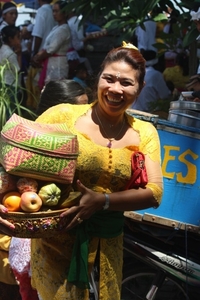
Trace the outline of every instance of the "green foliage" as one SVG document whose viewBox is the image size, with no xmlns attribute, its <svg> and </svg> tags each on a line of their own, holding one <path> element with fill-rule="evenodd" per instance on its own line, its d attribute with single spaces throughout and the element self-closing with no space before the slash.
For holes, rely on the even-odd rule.
<svg viewBox="0 0 200 300">
<path fill-rule="evenodd" d="M 191 28 L 191 29 L 184 38 L 183 41 L 183 47 L 185 48 L 189 46 L 193 41 L 195 41 L 199 34 L 198 30 L 197 30 L 196 26 L 193 25 Z"/>
<path fill-rule="evenodd" d="M 149 103 L 149 112 L 154 113 L 152 112 L 159 111 L 160 111 L 168 113 L 169 111 L 170 106 L 170 102 L 174 100 L 173 97 L 169 97 L 168 99 L 160 99 L 156 101 Z"/>
<path fill-rule="evenodd" d="M 139 24 L 142 28 L 145 19 L 148 13 L 152 12 L 152 18 L 164 11 L 167 11 L 168 7 L 175 9 L 179 8 L 180 14 L 178 20 L 180 25 L 179 29 L 179 33 L 176 31 L 174 39 L 177 38 L 178 34 L 180 38 L 180 30 L 184 28 L 188 30 L 184 38 L 184 42 L 183 46 L 188 47 L 191 43 L 195 41 L 195 34 L 190 34 L 190 28 L 192 24 L 191 19 L 189 12 L 193 6 L 194 2 L 200 2 L 200 0 L 184 0 L 180 2 L 177 0 L 108 0 L 68 0 L 68 10 L 76 9 L 77 15 L 83 15 L 82 23 L 89 20 L 92 15 L 94 23 L 98 20 L 101 15 L 105 20 L 105 28 L 113 33 L 114 30 L 116 35 L 120 36 L 120 40 L 124 39 L 128 41 L 132 40 L 135 28 Z M 166 43 L 170 46 L 172 45 L 172 41 L 169 41 L 169 37 L 163 37 L 168 39 Z"/>
<path fill-rule="evenodd" d="M 25 107 L 20 103 L 22 102 L 18 100 L 18 89 L 19 87 L 15 84 L 11 87 L 5 84 L 4 77 L 5 79 L 5 74 L 6 70 L 10 67 L 9 63 L 7 63 L 3 65 L 0 65 L 0 117 L 0 132 L 7 120 L 14 112 L 20 116 L 21 116 L 25 113 L 32 118 L 35 118 L 36 116 L 32 111 Z M 15 76 L 18 81 L 19 76 L 18 72 L 16 68 L 14 68 Z M 12 101 L 11 99 L 12 96 Z"/>
</svg>

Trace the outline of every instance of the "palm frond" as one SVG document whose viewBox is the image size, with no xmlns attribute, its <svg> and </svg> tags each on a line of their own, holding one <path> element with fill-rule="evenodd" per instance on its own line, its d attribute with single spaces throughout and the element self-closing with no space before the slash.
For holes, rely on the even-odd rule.
<svg viewBox="0 0 200 300">
<path fill-rule="evenodd" d="M 18 114 L 19 116 L 23 116 L 25 112 L 29 116 L 33 119 L 36 117 L 36 114 L 32 111 L 26 107 L 22 105 L 22 101 L 18 99 L 19 89 L 23 90 L 17 83 L 20 75 L 17 70 L 17 68 L 13 65 L 12 65 L 7 61 L 2 65 L 0 65 L 0 117 L 1 115 L 0 122 L 0 130 L 1 132 L 2 128 L 10 116 L 14 113 Z M 5 73 L 10 69 L 13 73 L 14 71 L 15 78 L 15 82 L 10 86 L 6 84 L 5 79 Z"/>
</svg>

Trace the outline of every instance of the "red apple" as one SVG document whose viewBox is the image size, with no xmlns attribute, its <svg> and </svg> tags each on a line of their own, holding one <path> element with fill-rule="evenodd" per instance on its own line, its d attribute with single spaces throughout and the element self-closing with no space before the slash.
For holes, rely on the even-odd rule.
<svg viewBox="0 0 200 300">
<path fill-rule="evenodd" d="M 31 192 L 26 192 L 22 193 L 21 197 L 21 201 L 20 205 L 22 210 L 25 212 L 35 212 L 39 211 L 42 205 L 42 201 L 40 197 L 34 192 L 29 191 Z"/>
</svg>

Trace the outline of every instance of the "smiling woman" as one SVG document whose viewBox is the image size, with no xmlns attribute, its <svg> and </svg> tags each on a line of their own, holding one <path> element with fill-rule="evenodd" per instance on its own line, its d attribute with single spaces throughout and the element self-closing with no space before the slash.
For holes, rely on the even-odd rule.
<svg viewBox="0 0 200 300">
<path fill-rule="evenodd" d="M 124 211 L 140 209 L 150 207 L 158 207 L 162 196 L 162 173 L 160 163 L 160 145 L 157 131 L 151 123 L 136 119 L 126 113 L 127 109 L 140 92 L 144 84 L 145 60 L 138 50 L 125 44 L 124 46 L 111 50 L 107 55 L 101 67 L 98 78 L 97 91 L 97 98 L 95 102 L 83 105 L 61 104 L 50 108 L 35 120 L 40 123 L 65 123 L 71 132 L 77 136 L 79 144 L 79 153 L 74 180 L 72 185 L 75 191 L 81 192 L 79 203 L 71 207 L 60 215 L 61 220 L 66 222 L 62 232 L 50 239 L 31 239 L 31 263 L 32 285 L 38 292 L 41 300 L 89 300 L 89 276 L 95 261 L 99 262 L 100 275 L 99 290 L 99 300 L 110 299 L 120 300 L 123 256 L 123 239 Z M 148 179 L 148 184 L 144 187 L 125 189 L 131 177 L 131 155 L 138 150 L 144 153 Z"/>
<path fill-rule="evenodd" d="M 135 119 L 127 115 L 125 111 L 135 99 L 142 89 L 145 71 L 145 61 L 137 49 L 126 47 L 126 45 L 110 51 L 102 64 L 98 78 L 97 95 L 98 100 L 89 105 L 76 105 L 62 104 L 51 108 L 38 117 L 37 122 L 47 123 L 58 122 L 66 122 L 70 130 L 77 135 L 79 143 L 79 157 L 73 186 L 75 190 L 79 190 L 82 194 L 79 205 L 70 208 L 60 216 L 69 220 L 66 229 L 70 231 L 50 241 L 45 241 L 45 248 L 42 240 L 32 240 L 32 257 L 31 261 L 33 286 L 37 289 L 42 300 L 55 299 L 88 299 L 89 288 L 88 275 L 96 258 L 100 261 L 100 284 L 99 299 L 120 299 L 120 293 L 122 270 L 122 246 L 123 210 L 132 210 L 159 205 L 162 193 L 162 174 L 160 164 L 159 142 L 156 130 L 150 123 Z M 130 178 L 131 172 L 130 159 L 132 152 L 139 149 L 145 154 L 146 164 L 149 181 L 145 188 L 125 190 L 126 184 Z M 48 253 L 44 250 L 48 247 Z"/>
</svg>

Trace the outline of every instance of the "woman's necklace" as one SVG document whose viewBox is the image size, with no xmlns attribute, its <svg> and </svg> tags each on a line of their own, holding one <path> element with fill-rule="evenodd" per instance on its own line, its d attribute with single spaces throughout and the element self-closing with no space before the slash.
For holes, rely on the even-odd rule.
<svg viewBox="0 0 200 300">
<path fill-rule="evenodd" d="M 122 131 L 122 130 L 124 126 L 125 120 L 123 117 L 123 122 L 121 127 L 119 131 L 115 137 L 113 138 L 109 138 L 100 119 L 97 112 L 96 108 L 94 108 L 95 113 L 99 123 L 102 128 L 103 131 L 105 135 L 109 142 L 108 142 L 106 146 L 109 148 L 113 147 L 112 146 L 112 142 L 119 136 Z"/>
</svg>

